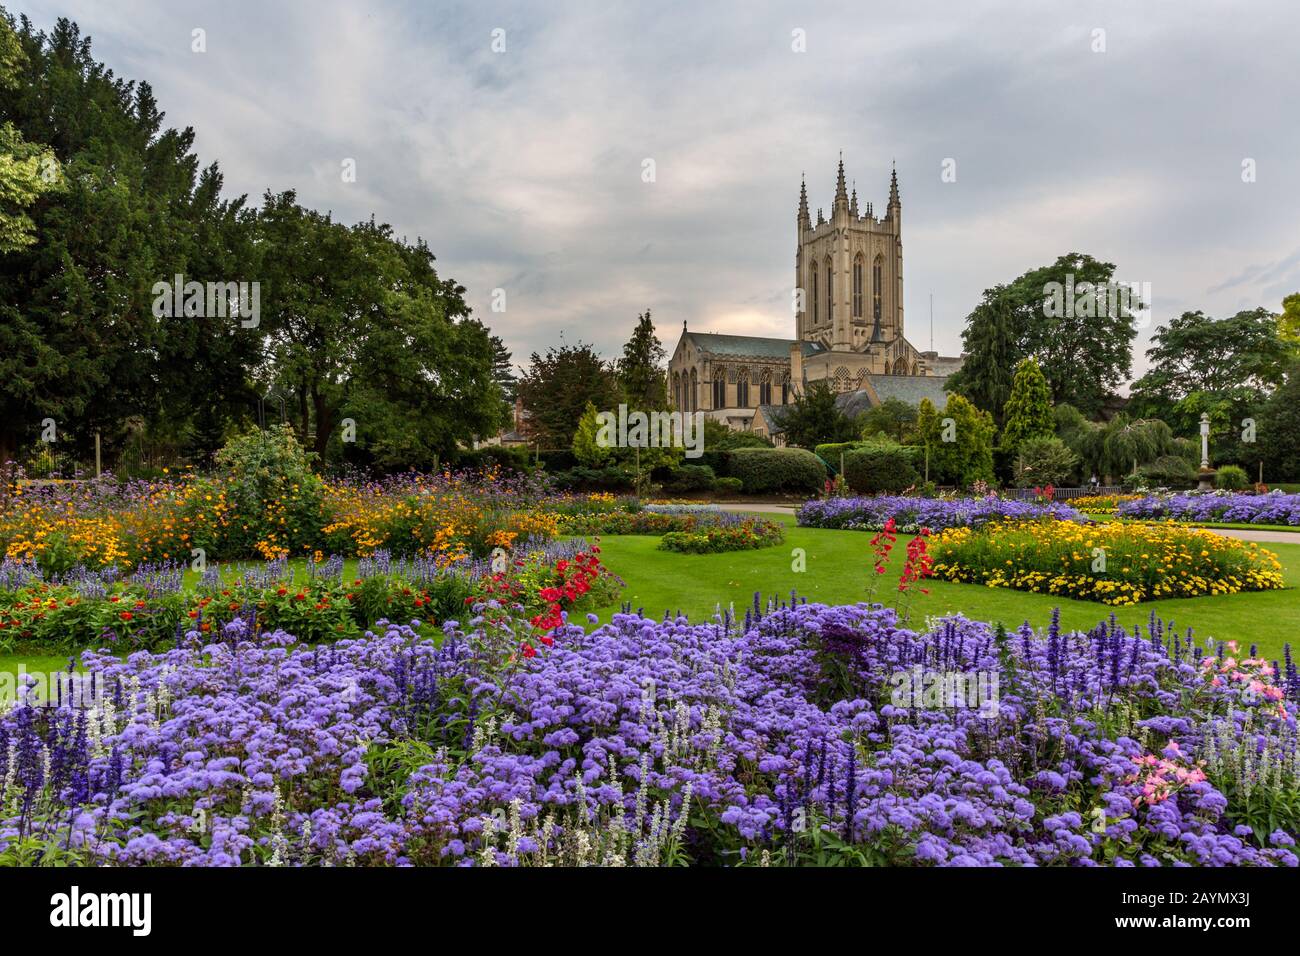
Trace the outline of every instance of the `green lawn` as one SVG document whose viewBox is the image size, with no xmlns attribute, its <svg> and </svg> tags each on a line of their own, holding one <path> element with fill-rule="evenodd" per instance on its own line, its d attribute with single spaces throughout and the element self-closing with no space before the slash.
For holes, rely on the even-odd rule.
<svg viewBox="0 0 1300 956">
<path fill-rule="evenodd" d="M 767 549 L 711 555 L 685 555 L 657 550 L 656 536 L 617 536 L 601 538 L 602 556 L 607 566 L 627 582 L 623 598 L 653 617 L 681 609 L 694 619 L 707 619 L 719 602 L 733 602 L 742 614 L 755 592 L 787 596 L 792 588 L 811 601 L 846 603 L 866 599 L 872 563 L 868 532 L 798 528 L 792 516 L 764 515 L 788 524 L 785 544 Z M 1278 659 L 1285 643 L 1300 644 L 1300 543 L 1261 546 L 1277 554 L 1284 567 L 1287 590 L 1151 602 L 1128 608 L 1113 608 L 1094 603 L 967 584 L 928 581 L 929 595 L 914 594 L 912 609 L 913 622 L 922 622 L 926 616 L 960 612 L 973 619 L 999 621 L 1014 627 L 1027 620 L 1036 627 L 1047 624 L 1052 608 L 1060 605 L 1064 627 L 1087 628 L 1114 613 L 1123 624 L 1146 623 L 1152 611 L 1181 628 L 1192 626 L 1195 636 L 1239 640 L 1245 649 L 1257 642 L 1261 654 Z M 900 536 L 876 599 L 891 604 L 898 596 L 885 590 L 898 582 L 908 537 Z M 806 571 L 792 571 L 794 548 L 806 551 Z M 599 611 L 603 619 L 619 609 L 617 605 Z"/>
<path fill-rule="evenodd" d="M 718 604 L 734 603 L 742 616 L 754 593 L 788 595 L 792 589 L 812 601 L 847 603 L 866 599 L 871 567 L 869 532 L 797 528 L 791 515 L 764 515 L 787 525 L 786 543 L 772 548 L 712 555 L 689 555 L 657 550 L 657 536 L 607 536 L 600 541 L 604 563 L 628 583 L 621 598 L 655 617 L 679 609 L 698 621 L 710 618 Z M 930 595 L 914 594 L 911 613 L 914 623 L 922 623 L 926 616 L 960 612 L 971 618 L 1017 626 L 1027 620 L 1036 627 L 1046 625 L 1053 607 L 1061 606 L 1064 627 L 1087 628 L 1114 613 L 1123 624 L 1146 623 L 1152 611 L 1181 628 L 1191 626 L 1197 636 L 1258 644 L 1262 655 L 1279 659 L 1284 643 L 1300 644 L 1300 543 L 1262 545 L 1279 556 L 1288 588 L 1280 591 L 1150 602 L 1135 607 L 1113 609 L 1099 604 L 966 584 L 927 581 Z M 65 668 L 67 657 L 0 655 L 0 671 L 14 672 L 20 662 L 30 671 Z M 908 538 L 900 535 L 888 573 L 882 577 L 876 599 L 892 604 L 899 596 L 889 590 L 897 582 Z M 794 571 L 794 548 L 804 549 L 806 571 Z M 603 621 L 620 608 L 616 604 L 597 610 Z M 349 562 L 344 574 L 353 574 L 353 562 Z M 295 562 L 295 573 L 301 573 L 301 562 Z"/>
</svg>

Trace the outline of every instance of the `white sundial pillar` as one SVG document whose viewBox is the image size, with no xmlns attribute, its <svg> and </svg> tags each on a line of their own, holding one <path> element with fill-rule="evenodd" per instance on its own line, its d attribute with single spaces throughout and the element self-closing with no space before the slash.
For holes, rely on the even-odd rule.
<svg viewBox="0 0 1300 956">
<path fill-rule="evenodd" d="M 1200 421 L 1201 451 L 1202 460 L 1198 476 L 1198 483 L 1197 487 L 1199 491 L 1212 491 L 1214 487 L 1215 471 L 1210 466 L 1208 454 L 1208 442 L 1210 430 L 1210 422 L 1208 413 L 1202 413 Z"/>
</svg>

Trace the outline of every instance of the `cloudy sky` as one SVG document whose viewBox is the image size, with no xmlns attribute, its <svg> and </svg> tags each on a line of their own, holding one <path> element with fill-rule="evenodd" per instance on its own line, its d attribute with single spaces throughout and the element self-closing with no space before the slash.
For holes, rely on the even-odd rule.
<svg viewBox="0 0 1300 956">
<path fill-rule="evenodd" d="M 122 76 L 151 82 L 170 125 L 195 127 L 201 160 L 219 160 L 231 194 L 297 188 L 301 201 L 352 222 L 374 214 L 406 236 L 427 238 L 444 273 L 465 285 L 474 311 L 505 338 L 519 360 L 561 337 L 616 353 L 640 310 L 650 307 L 669 350 L 684 320 L 698 330 L 788 337 L 799 176 L 806 172 L 811 205 L 829 209 L 840 150 L 861 202 L 885 203 L 891 161 L 897 163 L 903 206 L 907 335 L 919 349 L 930 346 L 930 295 L 934 299 L 934 346 L 955 355 L 965 317 L 983 289 L 1074 250 L 1115 262 L 1120 279 L 1150 283 L 1154 326 L 1189 308 L 1220 315 L 1279 301 L 1300 287 L 1300 77 L 1294 45 L 1300 10 L 1292 0 L 1233 3 L 1202 0 L 853 3 L 511 3 L 334 0 L 1 0 L 45 28 L 67 15 L 93 37 L 96 54 Z M 506 292 L 504 314 L 489 310 L 495 287 Z M 205 30 L 206 52 L 193 52 L 193 30 Z M 956 182 L 940 178 L 946 159 L 955 160 Z M 340 175 L 346 159 L 356 160 L 356 182 Z M 1257 181 L 1242 182 L 1245 161 L 1253 161 Z M 646 159 L 655 163 L 655 182 L 642 181 Z"/>
</svg>

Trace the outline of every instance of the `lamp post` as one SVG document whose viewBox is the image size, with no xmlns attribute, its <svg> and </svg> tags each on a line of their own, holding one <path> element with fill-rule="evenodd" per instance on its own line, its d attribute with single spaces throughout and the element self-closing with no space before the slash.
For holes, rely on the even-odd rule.
<svg viewBox="0 0 1300 956">
<path fill-rule="evenodd" d="M 1203 412 L 1200 418 L 1201 456 L 1201 464 L 1198 474 L 1198 491 L 1213 491 L 1214 484 L 1215 470 L 1210 467 L 1208 452 L 1208 443 L 1210 431 L 1210 420 L 1208 414 Z"/>
</svg>

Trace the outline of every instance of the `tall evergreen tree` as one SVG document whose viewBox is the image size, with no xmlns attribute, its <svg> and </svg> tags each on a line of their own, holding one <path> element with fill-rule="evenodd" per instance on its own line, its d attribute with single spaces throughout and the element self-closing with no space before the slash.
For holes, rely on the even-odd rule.
<svg viewBox="0 0 1300 956">
<path fill-rule="evenodd" d="M 1001 446 L 1008 451 L 1015 451 L 1028 439 L 1053 436 L 1055 431 L 1055 420 L 1048 385 L 1036 361 L 1032 358 L 1025 358 L 1017 365 L 1010 396 L 1004 410 L 1004 424 L 1001 436 Z"/>
<path fill-rule="evenodd" d="M 632 409 L 647 411 L 667 408 L 666 374 L 663 365 L 667 354 L 655 333 L 649 309 L 641 315 L 617 365 L 618 378 L 627 402 Z"/>
<path fill-rule="evenodd" d="M 1019 342 L 1021 336 L 1014 307 L 1003 285 L 986 291 L 983 300 L 968 318 L 963 337 L 963 351 L 967 354 L 961 368 L 949 381 L 949 389 L 963 395 L 979 408 L 990 413 L 1000 428 L 1011 391 L 1011 371 L 1023 354 Z"/>
</svg>

